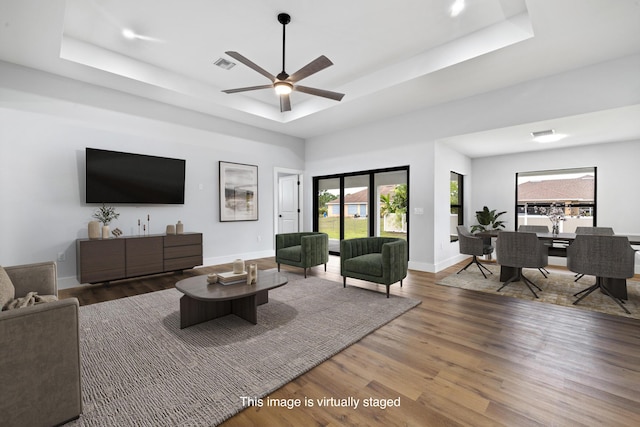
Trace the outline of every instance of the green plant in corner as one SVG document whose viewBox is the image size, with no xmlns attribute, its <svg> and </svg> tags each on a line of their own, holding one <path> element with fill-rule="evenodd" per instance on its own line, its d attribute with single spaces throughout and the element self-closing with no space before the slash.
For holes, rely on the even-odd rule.
<svg viewBox="0 0 640 427">
<path fill-rule="evenodd" d="M 114 207 L 106 207 L 103 203 L 103 206 L 96 210 L 92 216 L 92 217 L 96 219 L 106 226 L 112 221 L 118 218 L 120 214 L 116 212 Z"/>
<path fill-rule="evenodd" d="M 471 232 L 473 233 L 477 231 L 487 231 L 496 230 L 500 228 L 504 228 L 504 221 L 497 220 L 500 216 L 506 213 L 506 211 L 496 213 L 496 210 L 489 210 L 487 206 L 484 206 L 482 211 L 476 211 L 476 217 L 478 224 L 471 226 Z"/>
</svg>

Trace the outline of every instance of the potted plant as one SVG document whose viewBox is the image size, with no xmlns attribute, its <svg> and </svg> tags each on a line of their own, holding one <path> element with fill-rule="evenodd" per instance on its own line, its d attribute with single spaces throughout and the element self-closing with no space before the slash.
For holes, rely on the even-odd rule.
<svg viewBox="0 0 640 427">
<path fill-rule="evenodd" d="M 110 222 L 118 218 L 119 216 L 114 207 L 108 207 L 104 205 L 94 212 L 93 217 L 103 224 L 102 231 L 102 238 L 104 239 L 109 238 L 109 226 Z"/>
<path fill-rule="evenodd" d="M 477 231 L 488 231 L 497 230 L 504 227 L 504 221 L 498 220 L 500 216 L 506 213 L 506 211 L 496 213 L 496 210 L 489 210 L 487 206 L 484 206 L 482 211 L 476 211 L 476 219 L 478 224 L 471 226 L 471 232 L 473 233 Z"/>
</svg>

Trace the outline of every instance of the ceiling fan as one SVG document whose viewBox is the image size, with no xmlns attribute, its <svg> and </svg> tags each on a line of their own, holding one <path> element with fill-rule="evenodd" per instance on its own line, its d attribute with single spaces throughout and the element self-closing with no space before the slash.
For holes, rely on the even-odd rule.
<svg viewBox="0 0 640 427">
<path fill-rule="evenodd" d="M 285 70 L 285 44 L 286 38 L 285 27 L 291 20 L 291 16 L 285 13 L 280 13 L 277 18 L 283 27 L 283 43 L 282 66 L 282 71 L 276 77 L 239 53 L 234 51 L 227 51 L 226 54 L 256 71 L 271 80 L 271 84 L 225 90 L 221 91 L 229 94 L 248 91 L 273 88 L 280 99 L 280 106 L 281 112 L 291 111 L 291 103 L 289 94 L 293 91 L 296 91 L 340 101 L 344 96 L 344 94 L 300 85 L 296 84 L 301 80 L 326 68 L 334 64 L 327 57 L 323 55 L 312 61 L 290 76 Z"/>
</svg>

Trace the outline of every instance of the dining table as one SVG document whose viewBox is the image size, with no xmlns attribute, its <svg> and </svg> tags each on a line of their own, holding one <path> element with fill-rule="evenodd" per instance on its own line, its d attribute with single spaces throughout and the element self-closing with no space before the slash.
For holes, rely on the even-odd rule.
<svg viewBox="0 0 640 427">
<path fill-rule="evenodd" d="M 549 232 L 545 233 L 536 233 L 537 238 L 548 243 L 548 256 L 566 257 L 567 253 L 566 249 L 576 237 L 576 233 L 554 233 Z M 603 286 L 615 297 L 620 299 L 627 300 L 628 298 L 626 283 L 626 279 L 606 278 L 596 278 L 603 280 Z M 513 267 L 501 266 L 500 277 L 502 283 L 517 274 L 517 268 Z M 500 230 L 492 230 L 490 231 L 481 231 L 474 234 L 474 235 L 485 239 L 485 243 L 490 243 L 491 238 L 497 238 Z M 623 236 L 628 238 L 630 245 L 640 246 L 640 235 L 620 235 L 616 234 L 616 236 Z"/>
</svg>

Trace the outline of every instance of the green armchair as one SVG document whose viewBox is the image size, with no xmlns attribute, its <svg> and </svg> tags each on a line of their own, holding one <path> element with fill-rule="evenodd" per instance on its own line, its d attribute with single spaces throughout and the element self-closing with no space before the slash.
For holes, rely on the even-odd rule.
<svg viewBox="0 0 640 427">
<path fill-rule="evenodd" d="M 346 278 L 349 277 L 386 285 L 386 294 L 389 299 L 390 285 L 399 281 L 402 288 L 402 280 L 406 277 L 408 268 L 408 252 L 407 243 L 404 239 L 381 237 L 361 238 L 342 240 L 340 253 L 341 261 L 341 274 L 343 278 L 343 286 L 346 287 Z"/>
<path fill-rule="evenodd" d="M 323 264 L 326 272 L 326 265 L 328 261 L 328 236 L 326 233 L 312 232 L 299 232 L 295 233 L 276 234 L 276 261 L 278 265 L 278 271 L 280 271 L 280 265 L 284 264 L 303 268 L 305 279 L 307 276 L 307 268 Z"/>
</svg>

